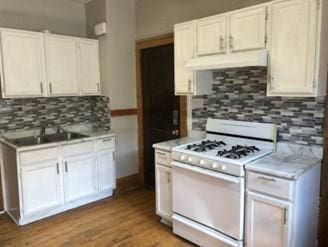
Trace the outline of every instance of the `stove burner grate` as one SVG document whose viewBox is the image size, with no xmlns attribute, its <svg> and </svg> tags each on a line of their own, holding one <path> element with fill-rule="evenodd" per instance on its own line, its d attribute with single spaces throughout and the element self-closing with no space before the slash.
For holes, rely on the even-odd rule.
<svg viewBox="0 0 328 247">
<path fill-rule="evenodd" d="M 239 159 L 243 157 L 247 156 L 250 154 L 255 153 L 260 151 L 260 149 L 255 146 L 247 146 L 235 145 L 237 146 L 233 146 L 230 150 L 226 150 L 218 151 L 217 156 L 218 156 L 230 159 Z"/>
<path fill-rule="evenodd" d="M 206 140 L 199 143 L 197 144 L 187 145 L 186 149 L 192 151 L 199 152 L 203 152 L 224 146 L 226 146 L 226 143 L 222 141 L 218 141 L 214 140 L 215 141 L 210 140 Z"/>
</svg>

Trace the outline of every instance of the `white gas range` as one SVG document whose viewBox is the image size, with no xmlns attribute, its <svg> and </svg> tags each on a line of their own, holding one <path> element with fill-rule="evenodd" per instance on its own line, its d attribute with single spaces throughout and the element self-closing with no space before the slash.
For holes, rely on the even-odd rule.
<svg viewBox="0 0 328 247">
<path fill-rule="evenodd" d="M 173 198 L 173 232 L 201 246 L 243 246 L 244 232 L 245 175 L 244 166 L 249 163 L 273 152 L 276 144 L 276 125 L 234 121 L 208 119 L 206 128 L 207 134 L 205 139 L 173 148 L 172 152 L 173 166 L 172 178 Z"/>
</svg>

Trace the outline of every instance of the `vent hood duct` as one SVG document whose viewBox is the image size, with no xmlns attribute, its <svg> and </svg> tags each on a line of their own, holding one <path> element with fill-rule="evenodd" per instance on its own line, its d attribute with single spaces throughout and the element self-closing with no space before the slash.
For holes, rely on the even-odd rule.
<svg viewBox="0 0 328 247">
<path fill-rule="evenodd" d="M 194 71 L 215 70 L 230 68 L 250 67 L 252 66 L 267 67 L 267 60 L 268 54 L 267 50 L 263 49 L 264 50 L 256 50 L 252 51 L 240 52 L 226 54 L 216 55 L 201 56 L 192 59 L 187 62 L 186 68 Z"/>
</svg>

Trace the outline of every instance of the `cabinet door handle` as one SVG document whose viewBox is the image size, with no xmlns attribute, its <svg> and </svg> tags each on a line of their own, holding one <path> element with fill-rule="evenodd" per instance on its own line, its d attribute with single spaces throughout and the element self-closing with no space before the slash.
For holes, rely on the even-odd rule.
<svg viewBox="0 0 328 247">
<path fill-rule="evenodd" d="M 52 83 L 50 81 L 49 86 L 49 90 L 52 95 Z"/>
<path fill-rule="evenodd" d="M 287 208 L 284 208 L 284 220 L 283 224 L 286 225 L 287 225 L 287 219 L 288 215 Z"/>
<path fill-rule="evenodd" d="M 171 183 L 171 175 L 172 174 L 168 173 L 168 183 Z"/>
<path fill-rule="evenodd" d="M 188 79 L 188 91 L 190 92 L 191 91 L 191 87 L 192 81 L 191 79 Z"/>
<path fill-rule="evenodd" d="M 67 173 L 68 172 L 68 168 L 67 161 L 65 161 L 65 172 Z"/>
<path fill-rule="evenodd" d="M 234 39 L 232 35 L 230 35 L 230 49 L 233 50 L 234 48 Z"/>
<path fill-rule="evenodd" d="M 59 176 L 59 165 L 58 161 L 56 165 L 57 173 Z"/>
<path fill-rule="evenodd" d="M 40 90 L 43 95 L 43 84 L 41 80 L 40 85 Z"/>
<path fill-rule="evenodd" d="M 224 49 L 224 39 L 221 35 L 220 37 L 220 50 L 223 51 Z"/>
</svg>

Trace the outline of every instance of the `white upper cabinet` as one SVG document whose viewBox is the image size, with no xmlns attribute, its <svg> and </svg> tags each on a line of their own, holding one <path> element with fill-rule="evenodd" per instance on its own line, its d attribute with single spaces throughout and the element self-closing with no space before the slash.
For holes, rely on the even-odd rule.
<svg viewBox="0 0 328 247">
<path fill-rule="evenodd" d="M 205 73 L 205 74 L 188 70 L 186 67 L 187 62 L 191 59 L 195 57 L 196 35 L 196 21 L 189 22 L 174 25 L 174 36 L 175 78 L 175 95 L 198 95 L 207 94 L 211 92 L 211 87 L 210 83 L 213 78 L 208 77 L 209 73 Z"/>
<path fill-rule="evenodd" d="M 231 52 L 236 52 L 255 49 L 262 49 L 266 47 L 266 22 L 267 6 L 261 6 L 259 7 L 251 8 L 234 12 L 230 16 L 230 31 L 229 44 Z"/>
<path fill-rule="evenodd" d="M 194 57 L 196 28 L 196 21 L 175 25 L 174 29 L 175 57 L 175 94 L 193 94 L 194 73 L 192 71 L 188 71 L 185 67 L 186 63 L 192 58 Z"/>
<path fill-rule="evenodd" d="M 52 35 L 45 35 L 45 41 L 47 70 L 48 84 L 48 93 L 53 96 L 64 95 L 79 95 L 79 85 L 80 81 L 79 72 L 79 59 L 77 39 L 69 37 L 64 36 Z"/>
<path fill-rule="evenodd" d="M 85 40 L 81 39 L 79 42 L 80 54 L 80 60 L 81 82 L 81 92 L 83 95 L 87 95 L 91 94 L 92 95 L 100 93 L 100 82 L 99 59 L 99 49 L 97 40 Z"/>
<path fill-rule="evenodd" d="M 327 47 L 328 43 L 327 26 L 325 20 L 327 21 L 328 1 L 312 0 L 291 0 L 287 1 L 278 1 L 272 3 L 270 21 L 271 25 L 270 56 L 270 63 L 268 79 L 268 95 L 279 96 L 317 96 L 326 94 L 327 70 Z"/>
<path fill-rule="evenodd" d="M 225 53 L 226 51 L 226 15 L 221 15 L 219 16 L 215 16 L 207 18 L 200 19 L 197 23 L 197 56 Z"/>
<path fill-rule="evenodd" d="M 1 30 L 1 60 L 2 64 L 1 68 L 2 90 L 2 96 L 7 98 L 22 97 L 30 97 L 43 96 L 43 90 L 45 83 L 45 72 L 43 48 L 43 39 L 42 34 L 34 32 L 29 32 L 10 30 Z"/>
</svg>

